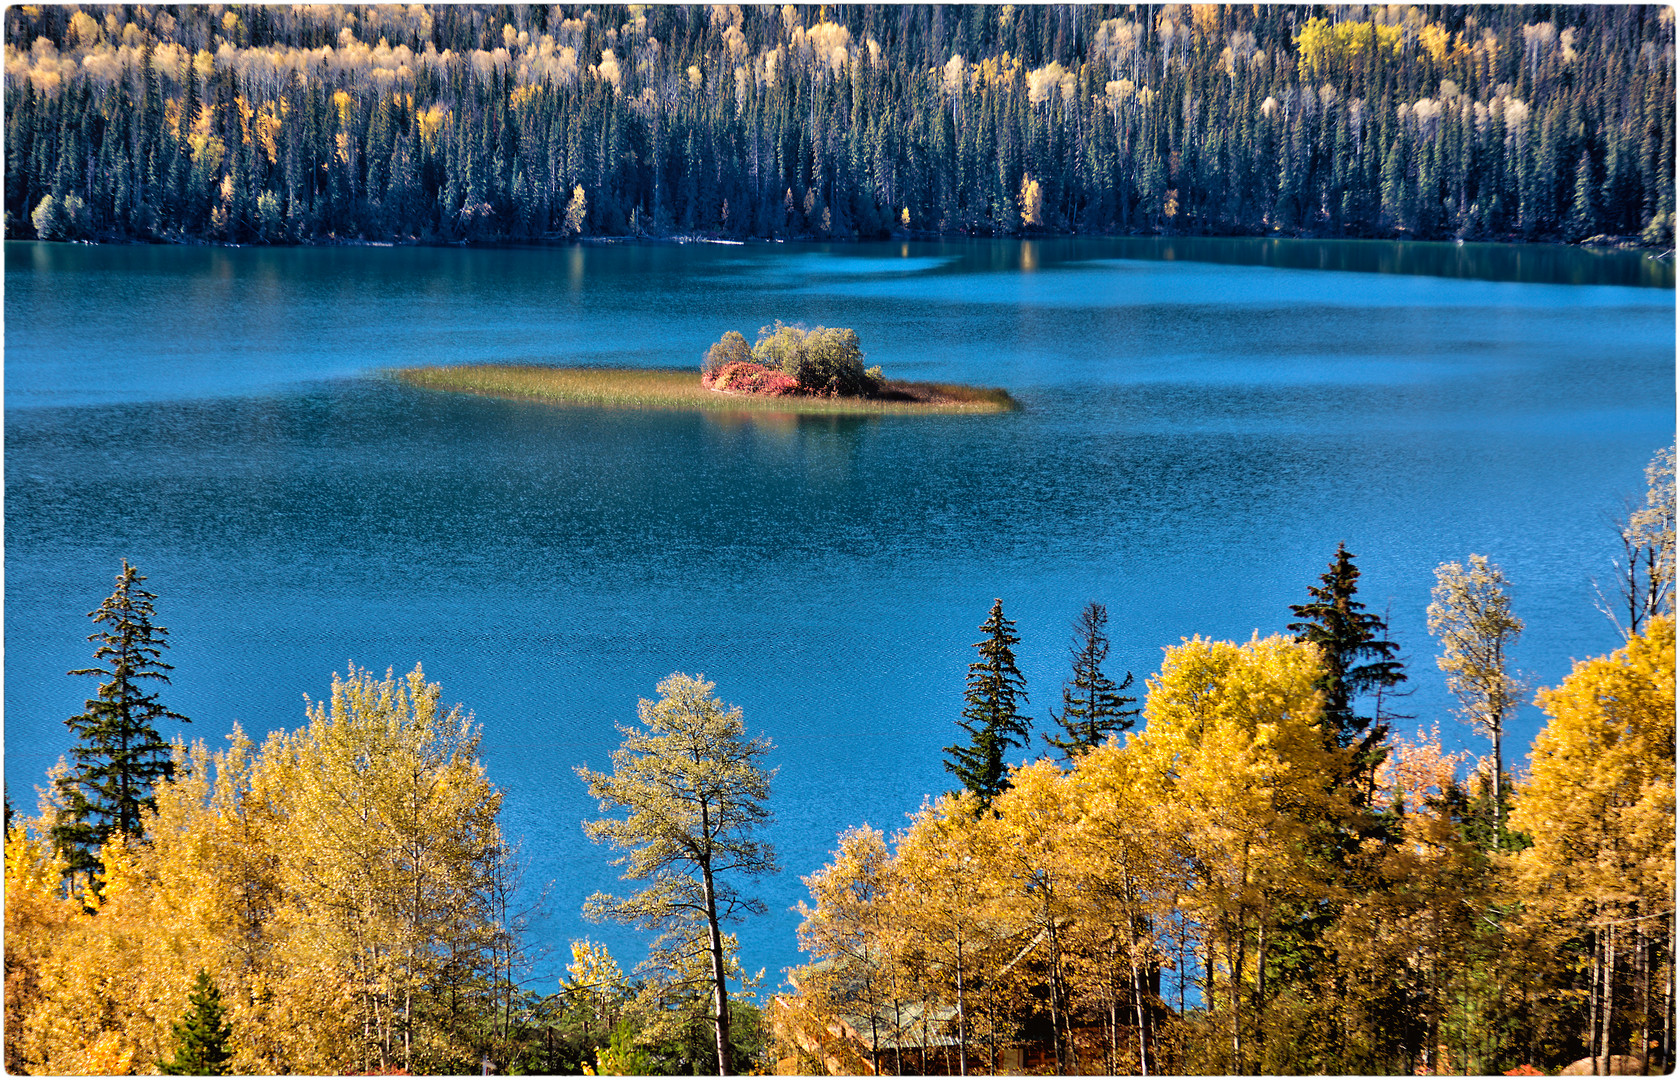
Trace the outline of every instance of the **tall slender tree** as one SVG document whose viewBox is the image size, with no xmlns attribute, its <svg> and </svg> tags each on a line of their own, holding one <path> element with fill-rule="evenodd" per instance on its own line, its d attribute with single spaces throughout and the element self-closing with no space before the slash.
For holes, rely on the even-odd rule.
<svg viewBox="0 0 1680 1080">
<path fill-rule="evenodd" d="M 1447 675 L 1448 687 L 1461 703 L 1461 715 L 1492 741 L 1492 825 L 1496 845 L 1501 843 L 1503 798 L 1502 735 L 1506 719 L 1516 710 L 1521 685 L 1509 670 L 1508 651 L 1525 626 L 1512 612 L 1507 583 L 1500 567 L 1480 555 L 1470 554 L 1467 567 L 1456 562 L 1439 565 L 1432 602 L 1427 611 L 1429 631 L 1442 640 L 1438 665 Z"/>
<path fill-rule="evenodd" d="M 765 804 L 774 770 L 765 770 L 761 760 L 773 748 L 768 737 L 746 738 L 740 708 L 731 708 L 712 695 L 713 683 L 676 672 L 659 684 L 660 701 L 641 700 L 638 714 L 645 729 L 622 727 L 624 742 L 614 754 L 612 774 L 577 768 L 603 813 L 628 810 L 625 819 L 608 817 L 584 824 L 586 835 L 626 853 L 619 861 L 627 880 L 652 879 L 649 887 L 624 899 L 598 892 L 585 903 L 585 915 L 593 919 L 609 918 L 660 933 L 645 969 L 688 977 L 699 969 L 710 995 L 719 1075 L 733 1073 L 729 989 L 731 940 L 719 927 L 743 913 L 763 914 L 763 901 L 743 896 L 735 879 L 772 873 L 778 870 L 772 846 L 753 835 L 772 819 Z"/>
<path fill-rule="evenodd" d="M 1062 728 L 1063 735 L 1042 734 L 1046 743 L 1060 751 L 1068 761 L 1104 743 L 1109 736 L 1131 729 L 1140 710 L 1126 707 L 1136 703 L 1136 698 L 1121 693 L 1134 683 L 1130 670 L 1118 684 L 1105 675 L 1101 667 L 1110 650 L 1110 643 L 1105 632 L 1108 616 L 1104 605 L 1093 601 L 1087 604 L 1075 621 L 1073 639 L 1069 649 L 1073 667 L 1073 680 L 1063 687 L 1063 708 L 1061 714 L 1051 711 L 1051 719 Z"/>
<path fill-rule="evenodd" d="M 153 807 L 152 790 L 156 782 L 173 778 L 172 750 L 155 725 L 166 718 L 188 723 L 187 717 L 163 707 L 152 683 L 168 683 L 171 665 L 161 660 L 168 630 L 153 623 L 155 595 L 141 588 L 145 578 L 125 560 L 114 593 L 89 617 L 105 628 L 87 638 L 99 644 L 93 656 L 100 666 L 70 671 L 71 675 L 104 677 L 96 698 L 85 701 L 85 711 L 64 722 L 80 739 L 70 753 L 75 764 L 55 782 L 65 806 L 52 830 L 54 843 L 66 856 L 68 874 L 102 869 L 97 853 L 112 833 L 139 834 L 141 810 Z"/>
<path fill-rule="evenodd" d="M 1387 639 L 1386 620 L 1366 610 L 1355 598 L 1360 573 L 1345 543 L 1341 543 L 1319 586 L 1309 586 L 1310 603 L 1291 606 L 1291 610 L 1301 621 L 1287 625 L 1299 640 L 1319 646 L 1324 670 L 1319 684 L 1325 695 L 1324 714 L 1326 731 L 1340 748 L 1355 747 L 1350 763 L 1356 777 L 1367 775 L 1377 764 L 1378 749 L 1389 732 L 1382 716 L 1363 716 L 1355 711 L 1354 700 L 1362 695 L 1399 686 L 1407 678 L 1395 643 Z"/>
<path fill-rule="evenodd" d="M 1025 682 L 1016 665 L 1013 648 L 1020 643 L 1012 622 L 1003 616 L 1001 599 L 996 599 L 987 619 L 978 627 L 988 636 L 974 645 L 981 659 L 970 664 L 962 718 L 957 723 L 969 737 L 969 744 L 947 746 L 945 768 L 977 795 L 983 808 L 1008 787 L 1005 771 L 1005 753 L 1012 747 L 1026 747 L 1030 737 L 1030 720 L 1018 707 L 1027 701 Z"/>
</svg>

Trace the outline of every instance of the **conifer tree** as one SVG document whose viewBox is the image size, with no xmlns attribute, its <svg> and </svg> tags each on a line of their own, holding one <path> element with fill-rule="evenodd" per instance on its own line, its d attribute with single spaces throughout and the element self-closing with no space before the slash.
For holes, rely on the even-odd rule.
<svg viewBox="0 0 1680 1080">
<path fill-rule="evenodd" d="M 54 843 L 67 858 L 69 874 L 99 869 L 98 850 L 113 833 L 139 834 L 141 809 L 153 807 L 152 790 L 154 783 L 174 777 L 170 746 L 159 733 L 155 723 L 166 718 L 187 722 L 187 718 L 162 706 L 155 691 L 147 692 L 148 680 L 167 684 L 172 666 L 161 660 L 167 629 L 152 622 L 156 595 L 140 587 L 146 579 L 124 560 L 115 592 L 89 617 L 106 628 L 87 638 L 100 644 L 93 655 L 101 665 L 68 673 L 106 678 L 96 698 L 85 701 L 86 711 L 64 722 L 81 740 L 71 751 L 75 765 L 56 782 L 65 807 L 52 831 Z"/>
<path fill-rule="evenodd" d="M 232 1054 L 227 1045 L 232 1033 L 226 1019 L 219 989 L 203 969 L 199 969 L 189 1003 L 189 1007 L 181 1021 L 172 1025 L 171 1031 L 176 1041 L 176 1051 L 173 1060 L 158 1064 L 163 1075 L 199 1076 L 216 1076 L 231 1075 L 230 1062 Z"/>
<path fill-rule="evenodd" d="M 1012 648 L 1019 643 L 1012 621 L 1003 616 L 1001 599 L 996 599 L 988 617 L 979 627 L 988 636 L 974 646 L 982 659 L 970 664 L 965 699 L 967 704 L 957 725 L 969 735 L 969 744 L 947 746 L 945 768 L 955 775 L 986 806 L 1007 787 L 1004 756 L 1009 748 L 1027 746 L 1030 733 L 1030 719 L 1021 713 L 1016 702 L 1026 703 L 1025 681 L 1017 668 Z"/>
<path fill-rule="evenodd" d="M 1134 682 L 1129 670 L 1118 685 L 1101 671 L 1101 665 L 1109 653 L 1110 644 L 1105 632 L 1107 617 L 1105 606 L 1092 600 L 1081 612 L 1074 624 L 1074 637 L 1070 647 L 1074 678 L 1063 690 L 1063 710 L 1059 716 L 1053 709 L 1050 717 L 1065 731 L 1065 737 L 1043 732 L 1044 742 L 1061 751 L 1069 761 L 1103 743 L 1111 735 L 1131 729 L 1140 710 L 1126 707 L 1135 704 L 1136 698 L 1121 694 Z"/>
<path fill-rule="evenodd" d="M 1372 754 L 1389 732 L 1381 717 L 1359 716 L 1353 709 L 1356 696 L 1397 686 L 1407 678 L 1395 643 L 1386 639 L 1387 625 L 1383 618 L 1364 611 L 1364 605 L 1355 599 L 1359 572 L 1352 554 L 1340 542 L 1334 559 L 1321 579 L 1323 587 L 1309 587 L 1310 603 L 1291 606 L 1291 610 L 1301 621 L 1287 625 L 1299 641 L 1309 642 L 1320 647 L 1324 672 L 1320 685 L 1325 695 L 1324 715 L 1327 734 L 1333 734 L 1337 747 L 1356 747 L 1351 764 L 1362 773 L 1375 765 Z"/>
</svg>

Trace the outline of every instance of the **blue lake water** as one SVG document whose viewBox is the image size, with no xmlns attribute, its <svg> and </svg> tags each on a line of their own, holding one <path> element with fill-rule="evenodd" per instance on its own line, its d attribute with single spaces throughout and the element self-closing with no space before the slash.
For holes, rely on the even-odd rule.
<svg viewBox="0 0 1680 1080">
<path fill-rule="evenodd" d="M 776 744 L 773 836 L 785 870 L 760 888 L 771 913 L 740 928 L 747 967 L 779 970 L 798 961 L 791 907 L 843 828 L 866 821 L 890 831 L 949 782 L 940 749 L 952 742 L 977 626 L 996 596 L 1017 624 L 1034 715 L 1059 702 L 1071 619 L 1092 598 L 1111 610 L 1111 672 L 1153 673 L 1164 646 L 1196 633 L 1231 639 L 1281 631 L 1340 541 L 1359 556 L 1363 600 L 1390 615 L 1417 688 L 1407 707 L 1453 745 L 1484 746 L 1453 718 L 1424 619 L 1436 564 L 1477 551 L 1503 564 L 1526 629 L 1513 660 L 1539 686 L 1618 643 L 1593 596 L 1617 549 L 1608 519 L 1676 428 L 1673 269 L 1626 256 L 1485 247 L 1063 240 L 843 245 L 623 245 L 535 250 L 103 248 L 7 242 L 5 284 L 5 777 L 18 807 L 70 743 L 64 723 L 95 685 L 64 673 L 89 661 L 88 620 L 126 556 L 148 576 L 176 669 L 165 703 L 194 719 L 186 734 L 218 744 L 236 720 L 252 733 L 303 723 L 303 694 L 320 698 L 345 665 L 425 671 L 478 716 L 489 775 L 507 792 L 503 826 L 524 843 L 532 889 L 551 883 L 541 938 L 556 950 L 535 988 L 551 991 L 570 937 L 604 939 L 628 968 L 645 952 L 633 932 L 583 923 L 580 902 L 617 875 L 578 827 L 595 809 L 572 768 L 605 765 L 636 705 L 670 671 L 702 672 Z M 1002 416 L 784 419 L 564 408 L 415 391 L 380 374 L 397 364 L 496 361 L 663 366 L 692 363 L 727 328 L 752 333 L 774 319 L 856 327 L 869 358 L 895 377 L 1007 386 L 1025 408 Z M 1526 705 L 1510 732 L 1506 760 L 1520 763 L 1542 717 Z"/>
</svg>

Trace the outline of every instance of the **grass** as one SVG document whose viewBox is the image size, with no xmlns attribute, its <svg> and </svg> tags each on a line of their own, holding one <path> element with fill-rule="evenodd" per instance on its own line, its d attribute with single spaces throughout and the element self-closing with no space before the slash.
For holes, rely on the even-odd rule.
<svg viewBox="0 0 1680 1080">
<path fill-rule="evenodd" d="M 417 387 L 540 402 L 618 408 L 836 415 L 999 413 L 1020 408 L 1006 390 L 939 383 L 889 382 L 882 398 L 762 397 L 713 391 L 702 386 L 698 371 L 691 369 L 634 369 L 498 364 L 411 367 L 393 370 L 394 377 Z"/>
</svg>

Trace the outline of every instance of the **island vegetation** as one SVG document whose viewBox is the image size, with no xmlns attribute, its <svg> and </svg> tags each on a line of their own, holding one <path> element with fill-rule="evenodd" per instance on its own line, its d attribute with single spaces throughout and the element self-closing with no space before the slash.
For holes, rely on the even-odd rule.
<svg viewBox="0 0 1680 1080">
<path fill-rule="evenodd" d="M 1675 211 L 1674 12 L 1664 5 L 592 5 L 18 5 L 5 10 L 5 236 L 12 238 L 289 243 L 513 241 L 621 236 L 878 237 L 889 233 L 1251 235 L 1672 243 Z"/>
<path fill-rule="evenodd" d="M 1600 601 L 1625 641 L 1535 697 L 1547 720 L 1521 773 L 1507 775 L 1499 738 L 1521 690 L 1507 648 L 1525 628 L 1513 582 L 1484 555 L 1439 565 L 1428 620 L 1461 719 L 1490 740 L 1488 755 L 1446 751 L 1435 719 L 1408 735 L 1395 730 L 1410 674 L 1381 618 L 1363 607 L 1355 555 L 1341 546 L 1283 632 L 1238 643 L 1194 638 L 1168 648 L 1137 709 L 1131 674 L 1108 676 L 1108 612 L 1094 601 L 1073 622 L 1070 676 L 1036 758 L 1014 624 L 998 599 L 983 622 L 947 767 L 961 786 L 927 802 L 895 836 L 862 824 L 843 833 L 828 865 L 809 871 L 798 941 L 810 959 L 767 1001 L 727 925 L 765 909 L 745 883 L 781 870 L 770 843 L 774 748 L 700 678 L 674 672 L 642 703 L 607 771 L 576 769 L 603 812 L 583 832 L 613 848 L 637 893 L 589 897 L 585 916 L 627 922 L 651 936 L 649 956 L 629 972 L 597 942 L 577 940 L 557 989 L 533 988 L 516 848 L 500 832 L 501 794 L 478 760 L 480 728 L 417 669 L 402 679 L 350 668 L 296 729 L 255 742 L 235 728 L 226 750 L 164 741 L 167 637 L 137 570 L 126 564 L 96 618 L 99 691 L 68 724 L 80 740 L 27 819 L 7 813 L 5 874 L 6 1066 L 12 1074 L 600 1072 L 1059 1073 L 1665 1074 L 1675 1067 L 1675 490 L 1672 446 L 1650 463 L 1647 494 L 1618 524 L 1618 572 Z"/>
<path fill-rule="evenodd" d="M 698 378 L 691 369 L 639 369 L 489 364 L 403 368 L 394 373 L 400 380 L 419 387 L 551 403 L 626 408 L 810 414 L 998 413 L 1020 407 L 1006 390 L 944 383 L 888 380 L 878 366 L 865 369 L 857 334 L 850 329 L 792 327 L 779 322 L 761 329 L 756 345 L 749 347 L 741 333 L 729 330 L 705 352 Z"/>
</svg>

